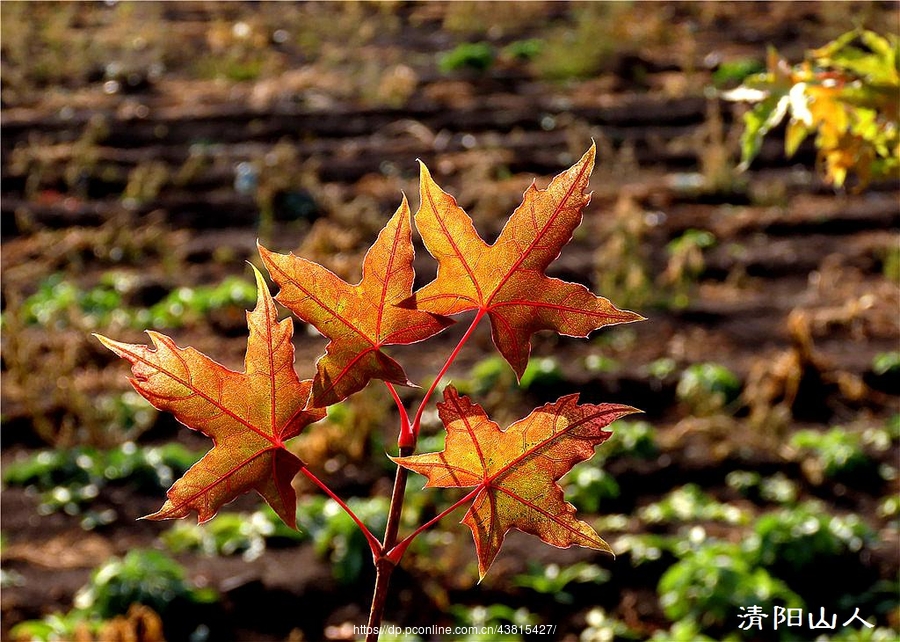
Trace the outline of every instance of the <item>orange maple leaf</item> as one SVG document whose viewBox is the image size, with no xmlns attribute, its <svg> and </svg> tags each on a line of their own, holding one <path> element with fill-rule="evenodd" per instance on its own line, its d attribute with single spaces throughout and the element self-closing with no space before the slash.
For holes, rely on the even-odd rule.
<svg viewBox="0 0 900 642">
<path fill-rule="evenodd" d="M 108 348 L 132 364 L 132 386 L 157 409 L 171 412 L 181 423 L 212 438 L 215 446 L 167 491 L 167 500 L 159 511 L 145 517 L 156 520 L 186 517 L 191 510 L 196 511 L 200 523 L 210 520 L 220 507 L 246 492 L 256 490 L 289 527 L 296 528 L 296 495 L 290 482 L 305 464 L 285 448 L 284 442 L 300 433 L 305 426 L 322 418 L 325 413 L 323 409 L 305 409 L 312 381 L 299 381 L 294 368 L 293 325 L 289 318 L 279 322 L 273 300 L 260 273 L 254 269 L 258 290 L 258 301 L 254 310 L 247 313 L 249 332 L 244 373 L 233 372 L 192 348 L 181 349 L 167 336 L 148 330 L 154 347 L 122 343 L 95 335 Z"/>
<path fill-rule="evenodd" d="M 586 523 L 575 518 L 575 508 L 564 500 L 564 493 L 557 481 L 576 464 L 593 456 L 595 448 L 613 434 L 602 429 L 619 417 L 639 411 L 629 406 L 608 404 L 577 404 L 578 394 L 568 395 L 534 410 L 530 415 L 503 430 L 487 416 L 484 410 L 465 396 L 460 396 L 452 385 L 444 389 L 444 402 L 438 404 L 439 415 L 447 431 L 445 449 L 441 452 L 393 458 L 396 463 L 428 477 L 426 487 L 476 487 L 477 493 L 462 521 L 472 530 L 478 558 L 480 578 L 484 577 L 500 549 L 507 531 L 512 528 L 536 535 L 546 543 L 562 548 L 577 545 L 613 553 L 607 543 Z"/>
<path fill-rule="evenodd" d="M 382 346 L 413 343 L 432 337 L 453 322 L 425 311 L 395 305 L 411 296 L 415 276 L 413 268 L 414 251 L 411 236 L 410 212 L 405 195 L 401 204 L 365 256 L 360 283 L 352 286 L 321 265 L 299 257 L 274 253 L 260 246 L 259 251 L 272 279 L 282 288 L 275 298 L 300 318 L 313 325 L 330 340 L 325 353 L 318 361 L 310 401 L 313 406 L 328 406 L 363 388 L 373 377 L 402 385 L 412 385 L 400 365 L 381 351 Z"/>
<path fill-rule="evenodd" d="M 440 315 L 455 315 L 468 310 L 478 310 L 490 318 L 494 343 L 520 379 L 526 367 L 531 349 L 530 336 L 539 330 L 548 329 L 570 336 L 584 337 L 601 326 L 643 320 L 639 314 L 618 309 L 606 299 L 595 295 L 582 285 L 547 277 L 543 272 L 558 256 L 582 218 L 582 211 L 591 199 L 586 192 L 596 151 L 593 145 L 579 162 L 554 178 L 546 189 L 538 189 L 534 183 L 525 191 L 522 203 L 513 213 L 493 245 L 488 245 L 478 234 L 471 219 L 452 197 L 437 186 L 425 165 L 421 164 L 421 205 L 415 216 L 415 223 L 426 247 L 438 262 L 437 277 L 415 293 L 405 304 Z"/>
</svg>

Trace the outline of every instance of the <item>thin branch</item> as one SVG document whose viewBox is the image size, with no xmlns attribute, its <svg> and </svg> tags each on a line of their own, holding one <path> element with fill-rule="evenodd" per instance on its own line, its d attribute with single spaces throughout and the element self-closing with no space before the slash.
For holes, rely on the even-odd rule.
<svg viewBox="0 0 900 642">
<path fill-rule="evenodd" d="M 439 383 L 461 350 L 463 346 L 468 340 L 478 324 L 487 311 L 486 309 L 480 308 L 463 336 L 448 358 L 429 388 L 426 392 L 419 406 L 411 427 L 414 436 L 417 438 L 424 410 L 431 396 Z"/>
<path fill-rule="evenodd" d="M 482 486 L 479 485 L 465 496 L 427 522 L 423 524 L 397 544 L 389 549 L 385 547 L 387 558 L 392 560 L 395 564 L 399 562 L 407 548 L 416 537 L 423 532 L 463 505 L 470 501 L 482 490 Z"/>
<path fill-rule="evenodd" d="M 382 545 L 363 522 L 359 518 L 350 507 L 323 482 L 305 466 L 300 470 L 306 477 L 312 481 L 342 508 L 358 526 L 367 540 L 375 560 L 379 559 L 383 554 L 384 549 Z"/>
<path fill-rule="evenodd" d="M 405 490 L 408 477 L 408 470 L 398 465 L 396 473 L 383 543 L 380 547 L 381 555 L 376 557 L 376 580 L 368 623 L 367 641 L 377 641 L 378 637 L 376 632 L 382 621 L 390 578 L 396 564 L 394 560 L 387 558 L 383 553 L 388 548 L 393 548 L 397 540 Z M 415 451 L 413 446 L 399 448 L 399 456 L 409 456 Z"/>
<path fill-rule="evenodd" d="M 394 400 L 400 414 L 401 423 L 398 438 L 398 448 L 415 447 L 415 435 L 412 430 L 407 412 L 393 384 L 389 382 L 384 382 Z"/>
</svg>

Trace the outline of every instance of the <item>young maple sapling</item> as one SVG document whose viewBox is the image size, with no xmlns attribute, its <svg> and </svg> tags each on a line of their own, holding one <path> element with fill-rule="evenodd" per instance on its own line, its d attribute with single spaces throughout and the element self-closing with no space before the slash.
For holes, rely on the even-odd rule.
<svg viewBox="0 0 900 642">
<path fill-rule="evenodd" d="M 472 530 L 481 578 L 487 573 L 509 529 L 516 528 L 557 547 L 579 546 L 613 552 L 592 527 L 577 518 L 557 481 L 577 463 L 588 459 L 612 433 L 604 429 L 613 421 L 637 410 L 620 404 L 579 404 L 575 393 L 539 407 L 504 430 L 490 419 L 480 406 L 447 384 L 437 408 L 448 437 L 443 452 L 414 454 L 423 413 L 443 377 L 482 319 L 490 321 L 493 343 L 521 380 L 530 356 L 532 335 L 542 329 L 580 338 L 603 326 L 642 320 L 641 315 L 620 309 L 580 285 L 545 276 L 545 270 L 570 240 L 590 199 L 587 189 L 596 151 L 593 145 L 575 165 L 553 178 L 546 190 L 531 185 L 492 246 L 484 242 L 466 212 L 434 182 L 426 166 L 421 163 L 420 206 L 413 219 L 425 246 L 438 263 L 435 279 L 415 292 L 410 210 L 405 197 L 364 258 L 361 281 L 353 286 L 315 262 L 258 248 L 264 264 L 280 291 L 275 299 L 330 340 L 311 380 L 300 380 L 295 371 L 292 319 L 278 320 L 276 308 L 262 275 L 254 269 L 258 291 L 257 306 L 247 314 L 249 332 L 244 373 L 233 372 L 192 348 L 179 348 L 170 338 L 148 330 L 153 347 L 122 343 L 97 335 L 105 346 L 131 363 L 134 388 L 158 409 L 171 412 L 181 423 L 212 438 L 215 446 L 168 490 L 165 505 L 146 519 L 180 518 L 196 511 L 200 523 L 211 519 L 219 508 L 250 489 L 258 492 L 288 526 L 296 528 L 296 496 L 291 481 L 300 472 L 340 505 L 361 529 L 370 546 L 377 574 L 368 624 L 369 639 L 377 639 L 391 574 L 414 538 L 460 507 L 469 506 L 462 521 Z M 364 388 L 373 379 L 382 379 L 399 412 L 397 467 L 385 532 L 380 540 L 307 464 L 286 448 L 286 442 L 323 417 L 327 408 Z M 410 417 L 394 386 L 411 384 L 401 365 L 383 351 L 383 347 L 427 341 L 455 322 L 450 318 L 471 310 L 475 316 Z M 428 487 L 458 487 L 472 490 L 401 540 L 398 525 L 409 470 L 425 475 Z"/>
</svg>

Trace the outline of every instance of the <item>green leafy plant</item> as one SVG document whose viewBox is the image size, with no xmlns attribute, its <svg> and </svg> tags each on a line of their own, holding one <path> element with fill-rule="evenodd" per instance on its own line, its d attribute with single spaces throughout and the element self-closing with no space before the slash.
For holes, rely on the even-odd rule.
<svg viewBox="0 0 900 642">
<path fill-rule="evenodd" d="M 178 522 L 169 530 L 161 535 L 161 539 L 172 552 L 179 553 L 190 550 L 199 551 L 206 555 L 232 555 L 240 553 L 244 560 L 253 561 L 264 553 L 271 540 L 302 541 L 309 537 L 304 533 L 288 528 L 269 507 L 265 507 L 250 514 L 242 513 L 226 513 L 206 524 L 194 524 L 187 522 Z"/>
<path fill-rule="evenodd" d="M 726 477 L 726 484 L 749 498 L 782 504 L 791 504 L 796 501 L 798 494 L 798 488 L 796 483 L 780 472 L 768 477 L 763 477 L 760 473 L 753 471 L 736 470 L 729 473 Z"/>
<path fill-rule="evenodd" d="M 754 58 L 741 58 L 731 61 L 723 61 L 714 71 L 712 77 L 714 84 L 718 87 L 726 86 L 731 83 L 738 83 L 744 80 L 749 76 L 753 74 L 758 74 L 765 71 L 765 64 Z"/>
<path fill-rule="evenodd" d="M 530 359 L 519 381 L 519 385 L 526 390 L 537 387 L 550 386 L 560 383 L 563 378 L 562 371 L 556 359 L 552 357 L 542 357 L 544 358 Z"/>
<path fill-rule="evenodd" d="M 299 526 L 311 535 L 314 547 L 318 555 L 329 560 L 332 566 L 332 574 L 341 584 L 351 584 L 357 581 L 364 565 L 368 544 L 364 535 L 347 512 L 343 511 L 341 507 L 335 500 L 318 496 L 300 503 L 298 515 Z M 388 509 L 388 500 L 382 497 L 368 498 L 349 498 L 347 505 L 359 519 L 371 530 L 384 530 Z"/>
<path fill-rule="evenodd" d="M 879 353 L 873 358 L 872 365 L 872 371 L 878 375 L 893 374 L 900 374 L 900 351 Z"/>
<path fill-rule="evenodd" d="M 842 555 L 858 553 L 874 535 L 870 528 L 856 515 L 838 516 L 830 515 L 819 502 L 806 502 L 796 507 L 786 508 L 760 517 L 754 527 L 756 536 L 754 553 L 760 564 L 769 567 L 779 564 L 785 564 L 795 569 L 808 569 L 814 564 L 818 565 Z"/>
<path fill-rule="evenodd" d="M 517 60 L 529 61 L 535 59 L 541 54 L 544 44 L 542 40 L 535 38 L 519 40 L 509 43 L 503 50 L 503 54 L 508 57 Z"/>
<path fill-rule="evenodd" d="M 510 642 L 522 639 L 525 628 L 537 624 L 535 616 L 525 609 L 517 609 L 501 604 L 495 604 L 488 606 L 479 606 L 467 607 L 461 606 L 450 608 L 457 627 L 461 627 L 466 633 L 459 637 L 460 642 Z M 483 632 L 489 627 L 493 633 L 489 634 Z"/>
<path fill-rule="evenodd" d="M 741 389 L 741 383 L 737 376 L 724 366 L 716 363 L 697 363 L 690 366 L 683 371 L 676 389 L 676 396 L 683 402 L 696 414 L 701 415 L 714 414 L 737 400 Z"/>
<path fill-rule="evenodd" d="M 721 521 L 734 524 L 744 524 L 749 522 L 749 516 L 738 507 L 728 504 L 718 502 L 704 492 L 695 484 L 688 484 L 669 493 L 662 501 L 651 504 L 640 509 L 638 513 L 643 520 L 649 523 L 663 522 L 710 521 Z"/>
<path fill-rule="evenodd" d="M 603 458 L 607 460 L 614 457 L 629 456 L 641 459 L 648 459 L 654 457 L 658 454 L 658 447 L 656 443 L 656 429 L 649 423 L 645 421 L 637 421 L 619 420 L 612 426 L 613 433 L 603 454 Z"/>
<path fill-rule="evenodd" d="M 872 461 L 863 448 L 860 435 L 840 427 L 835 427 L 825 432 L 808 429 L 796 432 L 791 438 L 790 445 L 799 450 L 803 458 L 804 470 L 813 481 L 821 482 L 823 478 L 851 479 L 855 475 L 868 471 L 872 466 Z"/>
<path fill-rule="evenodd" d="M 590 610 L 585 617 L 587 627 L 581 631 L 579 639 L 584 642 L 606 642 L 610 640 L 642 640 L 640 633 L 632 630 L 627 624 L 611 616 L 603 609 L 598 606 Z"/>
<path fill-rule="evenodd" d="M 703 250 L 714 246 L 716 241 L 715 237 L 711 232 L 704 230 L 690 229 L 668 243 L 666 249 L 669 255 L 669 259 L 665 270 L 661 277 L 663 282 L 671 288 L 672 304 L 679 309 L 688 306 L 690 289 L 704 270 L 705 262 L 703 255 Z"/>
<path fill-rule="evenodd" d="M 236 308 L 252 302 L 256 292 L 255 287 L 243 279 L 229 276 L 216 286 L 185 287 L 177 288 L 149 307 L 129 308 L 122 298 L 133 286 L 133 279 L 113 273 L 104 276 L 99 285 L 86 291 L 79 287 L 60 272 L 44 279 L 36 292 L 23 302 L 22 311 L 26 323 L 56 329 L 71 327 L 90 329 L 115 325 L 139 328 L 151 324 L 158 327 L 179 328 L 215 310 L 231 306 Z"/>
<path fill-rule="evenodd" d="M 39 512 L 44 515 L 61 510 L 72 515 L 82 514 L 81 526 L 87 530 L 110 523 L 118 517 L 116 511 L 111 508 L 99 511 L 89 509 L 104 487 L 116 483 L 129 483 L 144 492 L 160 492 L 170 486 L 175 479 L 185 473 L 200 456 L 175 443 L 154 447 L 137 447 L 134 443 L 128 442 L 117 448 L 105 450 L 84 446 L 66 450 L 46 450 L 19 461 L 15 461 L 4 467 L 3 482 L 9 485 L 25 486 L 38 492 L 40 497 Z"/>
<path fill-rule="evenodd" d="M 477 42 L 473 43 L 461 43 L 451 50 L 441 55 L 438 61 L 438 67 L 444 74 L 465 69 L 483 72 L 490 68 L 494 62 L 496 55 L 494 48 L 489 44 L 484 42 Z"/>
<path fill-rule="evenodd" d="M 105 618 L 126 612 L 131 604 L 137 603 L 149 606 L 161 614 L 174 599 L 185 599 L 191 602 L 202 603 L 217 599 L 215 592 L 210 589 L 198 589 L 191 585 L 182 566 L 162 552 L 150 550 L 133 550 L 121 558 L 113 558 L 93 572 L 89 583 L 76 594 L 75 603 L 76 607 L 96 613 Z"/>
<path fill-rule="evenodd" d="M 609 572 L 599 566 L 583 562 L 579 562 L 563 568 L 556 564 L 542 565 L 531 563 L 526 573 L 520 574 L 512 579 L 515 584 L 552 597 L 555 601 L 565 604 L 572 603 L 574 597 L 565 589 L 572 583 L 590 583 L 601 584 L 609 579 Z"/>
<path fill-rule="evenodd" d="M 770 613 L 775 604 L 795 608 L 802 607 L 803 601 L 780 580 L 771 576 L 765 569 L 755 565 L 753 560 L 738 544 L 712 539 L 691 547 L 680 555 L 681 559 L 669 568 L 660 579 L 658 589 L 662 606 L 667 617 L 674 621 L 693 621 L 702 630 L 722 630 L 726 624 L 734 618 L 736 605 L 758 605 Z"/>
<path fill-rule="evenodd" d="M 213 589 L 195 587 L 187 578 L 186 570 L 177 562 L 159 551 L 139 549 L 131 551 L 121 558 L 112 558 L 93 571 L 89 582 L 77 592 L 75 599 L 75 609 L 65 614 L 54 613 L 41 620 L 23 622 L 12 628 L 13 638 L 19 640 L 37 640 L 84 639 L 102 631 L 106 632 L 104 639 L 138 639 L 135 633 L 125 634 L 121 628 L 129 623 L 121 616 L 127 616 L 143 634 L 141 638 L 152 642 L 164 640 L 160 616 L 165 616 L 174 602 L 180 601 L 193 606 L 214 602 L 219 598 Z M 117 630 L 122 637 L 112 637 Z"/>
<path fill-rule="evenodd" d="M 356 578 L 367 546 L 375 562 L 376 578 L 368 627 L 369 639 L 377 639 L 391 575 L 413 539 L 456 510 L 468 505 L 463 521 L 473 533 L 480 577 L 487 573 L 510 529 L 517 528 L 559 548 L 577 545 L 611 553 L 610 547 L 589 524 L 577 518 L 558 481 L 611 436 L 606 426 L 636 409 L 615 404 L 581 404 L 576 393 L 545 404 L 503 430 L 481 407 L 447 384 L 437 410 L 446 433 L 443 452 L 414 453 L 427 403 L 481 320 L 490 321 L 493 343 L 521 383 L 528 372 L 532 335 L 541 329 L 581 338 L 604 326 L 641 320 L 641 315 L 619 309 L 583 286 L 548 277 L 543 273 L 571 238 L 590 199 L 586 191 L 595 156 L 594 146 L 574 165 L 554 178 L 546 189 L 530 186 L 497 240 L 490 246 L 479 236 L 469 216 L 433 180 L 426 166 L 421 164 L 420 201 L 414 221 L 427 250 L 438 261 L 436 279 L 415 291 L 410 211 L 405 197 L 364 258 L 360 282 L 351 285 L 315 262 L 259 247 L 263 263 L 280 289 L 277 300 L 329 340 L 312 380 L 300 380 L 294 369 L 293 321 L 280 319 L 263 276 L 256 270 L 257 304 L 247 315 L 249 331 L 244 373 L 229 370 L 192 348 L 182 349 L 166 336 L 150 331 L 152 348 L 98 337 L 105 346 L 131 363 L 134 388 L 158 409 L 171 412 L 181 423 L 214 439 L 214 447 L 168 490 L 166 503 L 148 519 L 180 518 L 196 512 L 199 522 L 209 521 L 224 504 L 247 491 L 257 491 L 288 527 L 297 527 L 297 500 L 291 481 L 300 473 L 324 492 L 327 523 L 306 526 L 315 539 L 319 527 L 332 542 L 344 542 L 331 553 L 347 555 L 346 580 Z M 326 409 L 363 390 L 373 378 L 383 381 L 399 415 L 397 466 L 391 499 L 383 505 L 342 500 L 286 443 L 326 416 Z M 411 384 L 402 366 L 384 351 L 387 346 L 418 343 L 436 335 L 453 323 L 452 317 L 473 311 L 471 324 L 428 387 L 415 413 L 408 412 L 395 387 Z M 401 516 L 409 470 L 427 477 L 427 487 L 468 489 L 456 501 L 400 539 Z"/>
<path fill-rule="evenodd" d="M 828 182 L 841 187 L 850 173 L 858 176 L 860 187 L 872 180 L 895 177 L 900 173 L 900 37 L 891 33 L 884 36 L 868 30 L 856 29 L 819 48 L 808 52 L 805 61 L 791 67 L 774 49 L 769 52 L 766 72 L 748 77 L 740 88 L 724 94 L 729 99 L 746 100 L 757 104 L 744 117 L 745 129 L 742 138 L 742 166 L 746 168 L 758 153 L 764 137 L 789 115 L 785 136 L 785 153 L 790 158 L 810 134 L 814 133 L 819 160 Z"/>
<path fill-rule="evenodd" d="M 583 466 L 574 471 L 569 477 L 566 487 L 566 497 L 577 509 L 591 513 L 596 513 L 605 500 L 618 497 L 620 493 L 620 488 L 614 477 L 598 466 Z"/>
</svg>

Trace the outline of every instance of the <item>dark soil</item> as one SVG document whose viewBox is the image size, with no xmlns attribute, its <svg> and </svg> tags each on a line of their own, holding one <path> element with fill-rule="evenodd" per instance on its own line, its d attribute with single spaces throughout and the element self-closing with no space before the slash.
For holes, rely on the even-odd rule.
<svg viewBox="0 0 900 642">
<path fill-rule="evenodd" d="M 786 444 L 795 430 L 844 426 L 855 432 L 882 426 L 898 409 L 900 386 L 896 372 L 875 372 L 874 356 L 899 349 L 900 293 L 896 279 L 900 203 L 896 183 L 871 185 L 866 191 L 835 190 L 821 182 L 810 143 L 788 161 L 776 131 L 748 173 L 733 174 L 743 107 L 703 95 L 718 64 L 744 58 L 762 60 L 768 43 L 794 61 L 845 29 L 840 9 L 814 3 L 641 4 L 626 16 L 650 26 L 630 40 L 613 31 L 617 46 L 585 79 L 547 80 L 535 64 L 500 57 L 488 70 L 439 71 L 438 56 L 464 40 L 489 42 L 497 48 L 576 24 L 579 6 L 556 2 L 487 32 L 451 30 L 445 3 L 363 6 L 359 25 L 346 27 L 339 4 L 284 8 L 285 29 L 336 21 L 318 50 L 274 43 L 278 10 L 249 3 L 165 3 L 148 21 L 192 52 L 205 51 L 215 28 L 241 21 L 270 30 L 260 47 L 279 63 L 253 81 L 198 80 L 185 59 L 168 60 L 168 72 L 155 76 L 140 55 L 117 93 L 106 93 L 104 71 L 28 85 L 29 68 L 4 47 L 1 127 L 3 312 L 13 311 L 57 271 L 86 289 L 115 269 L 137 282 L 126 294 L 130 306 L 149 306 L 180 286 L 215 285 L 228 275 L 247 276 L 257 237 L 273 251 L 304 251 L 350 281 L 358 278 L 358 262 L 404 191 L 417 206 L 417 158 L 426 162 L 443 188 L 457 197 L 490 241 L 534 177 L 540 185 L 576 160 L 594 138 L 600 151 L 584 225 L 549 273 L 587 284 L 621 306 L 639 310 L 649 321 L 597 333 L 588 341 L 545 335 L 534 337 L 534 355 L 555 357 L 563 376 L 519 394 L 492 393 L 484 402 L 502 424 L 572 391 L 588 402 L 610 401 L 638 406 L 658 431 L 657 459 L 617 458 L 607 467 L 622 489 L 601 511 L 629 515 L 687 482 L 761 515 L 774 507 L 740 498 L 724 481 L 731 470 L 782 473 L 799 485 L 801 499 L 821 498 L 835 514 L 858 513 L 879 539 L 840 571 L 854 587 L 895 580 L 900 563 L 896 525 L 878 512 L 879 501 L 898 492 L 898 483 L 875 474 L 840 480 L 815 478 Z M 628 553 L 613 561 L 589 550 L 556 550 L 520 533 L 511 533 L 487 579 L 476 586 L 470 534 L 447 519 L 452 537 L 427 571 L 407 560 L 396 573 L 386 619 L 418 626 L 452 623 L 449 606 L 504 604 L 528 608 L 540 622 L 559 625 L 554 639 L 577 640 L 589 609 L 599 605 L 646 637 L 668 626 L 655 587 L 672 558 L 632 567 Z M 218 589 L 223 601 L 198 612 L 175 604 L 171 621 L 206 622 L 214 640 L 347 639 L 366 619 L 373 574 L 367 567 L 352 586 L 338 583 L 328 561 L 306 544 L 272 548 L 253 563 L 234 557 L 177 556 L 198 583 Z M 157 509 L 163 499 L 122 483 L 104 489 L 94 505 L 119 513 L 113 524 L 85 533 L 76 515 L 38 515 L 36 494 L 13 486 L 2 490 L 3 568 L 21 579 L 3 588 L 2 639 L 17 622 L 72 608 L 73 597 L 99 563 L 136 548 L 153 547 L 170 524 L 135 520 Z M 90 327 L 44 328 L 5 323 L 3 342 L 3 465 L 47 444 L 68 448 L 80 441 L 102 441 L 103 428 L 89 425 L 91 394 L 126 388 L 126 369 L 89 338 Z M 723 364 L 741 379 L 743 395 L 724 411 L 703 416 L 675 394 L 680 371 L 697 361 Z M 227 308 L 165 334 L 240 369 L 246 340 L 243 313 Z M 390 475 L 369 441 L 360 454 L 337 461 L 327 447 L 307 461 L 343 494 L 387 495 Z M 570 605 L 512 584 L 529 562 L 564 565 L 576 561 L 599 563 L 612 573 L 607 584 L 574 586 Z M 414 382 L 434 375 L 467 326 L 465 318 L 433 341 L 393 352 Z M 677 269 L 666 246 L 689 230 L 708 230 L 715 238 L 695 274 Z M 115 43 L 124 37 L 100 9 L 79 5 L 70 33 Z M 824 569 L 801 580 L 808 607 L 832 604 L 837 569 Z M 178 439 L 202 449 L 208 444 L 161 415 L 140 438 L 140 444 Z M 309 377 L 325 342 L 296 323 L 297 373 Z M 471 366 L 492 353 L 489 332 L 481 328 L 453 366 L 452 377 L 465 380 Z M 603 290 L 603 274 L 631 262 L 641 266 L 645 280 L 637 287 Z M 398 99 L 367 77 L 388 67 L 415 80 Z M 847 3 L 878 27 L 897 17 L 894 3 Z M 254 190 L 236 190 L 240 162 L 260 169 Z M 417 248 L 417 286 L 433 278 L 434 266 L 423 247 Z M 709 523 L 707 536 L 740 541 L 743 527 Z M 583 366 L 588 354 L 614 358 L 617 368 L 594 373 Z M 886 451 L 869 453 L 877 464 L 898 465 L 897 441 Z M 675 371 L 654 377 L 648 366 L 661 358 L 673 359 Z M 635 249 L 623 252 L 610 240 L 630 229 Z M 121 327 L 107 330 L 120 340 L 142 341 L 139 331 Z M 246 496 L 228 508 L 253 510 L 257 500 Z M 895 607 L 878 625 L 898 627 Z M 414 409 L 421 390 L 400 391 Z M 161 189 L 148 188 L 153 170 L 163 175 Z M 325 473 L 330 459 L 353 467 Z M 368 20 L 376 34 L 361 37 Z M 379 438 L 391 447 L 389 428 Z"/>
</svg>

